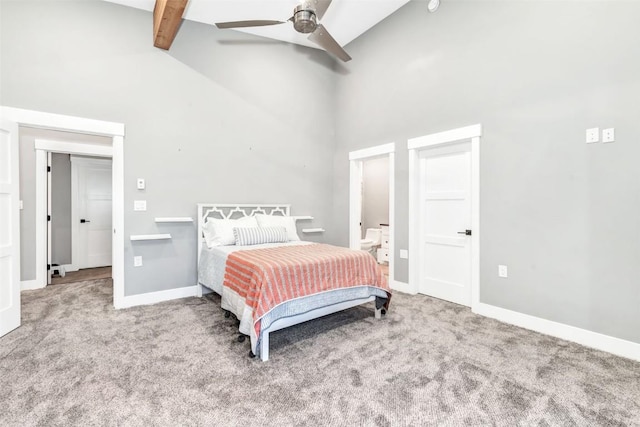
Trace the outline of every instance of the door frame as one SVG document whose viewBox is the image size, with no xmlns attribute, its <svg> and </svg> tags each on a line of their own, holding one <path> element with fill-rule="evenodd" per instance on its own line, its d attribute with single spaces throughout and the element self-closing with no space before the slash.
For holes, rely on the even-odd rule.
<svg viewBox="0 0 640 427">
<path fill-rule="evenodd" d="M 48 164 L 47 171 L 50 173 L 47 173 L 47 215 L 52 215 L 52 172 L 53 174 L 52 165 L 52 151 L 47 151 L 47 160 Z M 53 217 L 52 220 L 47 222 L 47 264 L 52 266 L 52 248 L 53 244 L 52 240 L 52 227 Z M 73 261 L 73 252 L 69 264 L 60 265 L 64 268 L 65 272 L 72 272 L 78 270 Z M 47 284 L 51 284 L 53 268 L 51 268 L 47 273 Z M 38 211 L 39 205 L 39 198 L 36 198 L 36 211 Z M 41 174 L 41 168 L 36 168 L 36 175 Z M 63 155 L 68 153 L 59 153 Z"/>
<path fill-rule="evenodd" d="M 108 158 L 113 159 L 113 150 L 112 146 L 81 142 L 71 142 L 56 140 L 50 140 L 36 137 L 34 145 L 36 156 L 36 271 L 35 285 L 29 289 L 36 289 L 45 287 L 49 282 L 50 271 L 45 268 L 50 262 L 50 238 L 49 227 L 50 223 L 46 218 L 49 213 L 48 206 L 48 181 L 50 177 L 46 164 L 51 153 L 57 153 L 75 155 L 83 155 Z M 71 264 L 64 266 L 66 271 L 78 271 L 77 260 L 72 247 L 72 255 Z M 112 171 L 112 185 L 114 184 L 113 169 Z M 72 221 L 72 237 L 74 225 Z"/>
<path fill-rule="evenodd" d="M 50 223 L 47 219 L 47 185 L 48 175 L 46 166 L 42 165 L 52 152 L 64 154 L 93 156 L 113 159 L 113 151 L 112 146 L 81 142 L 71 142 L 36 138 L 34 146 L 36 154 L 36 285 L 33 289 L 43 288 L 47 285 L 49 273 L 46 269 L 48 262 L 39 262 L 40 257 L 50 258 L 48 252 L 50 237 L 48 229 Z M 78 269 L 77 254 L 74 247 L 75 242 L 72 238 L 72 259 L 69 271 L 74 271 Z M 72 208 L 72 237 L 74 225 Z M 112 185 L 114 184 L 113 179 L 113 166 L 112 169 Z M 112 263 L 114 254 L 112 250 Z"/>
<path fill-rule="evenodd" d="M 349 152 L 350 171 L 349 212 L 349 247 L 352 249 L 360 249 L 360 242 L 362 238 L 360 222 L 361 222 L 362 199 L 363 162 L 368 159 L 387 156 L 389 163 L 389 274 L 389 283 L 391 287 L 395 287 L 394 273 L 395 259 L 395 142 L 384 144 L 355 151 Z"/>
<path fill-rule="evenodd" d="M 113 304 L 115 308 L 123 308 L 125 287 L 124 276 L 124 142 L 125 124 L 9 107 L 0 105 L 0 112 L 2 116 L 22 126 L 110 137 L 112 142 L 110 146 L 79 142 L 73 143 L 57 141 L 49 141 L 47 148 L 36 147 L 36 171 L 40 171 L 42 176 L 36 176 L 36 203 L 40 202 L 43 206 L 36 213 L 40 219 L 36 221 L 36 236 L 43 236 L 46 231 L 46 152 L 50 151 L 93 156 L 112 157 L 112 192 L 113 196 L 112 211 L 112 226 L 113 230 L 112 249 Z M 46 283 L 46 240 L 36 238 L 36 265 L 42 267 L 36 269 L 36 279 L 38 284 Z"/>
<path fill-rule="evenodd" d="M 97 165 L 104 166 L 108 164 L 112 170 L 112 163 L 111 158 L 98 159 L 82 157 L 75 155 L 70 155 L 71 169 L 71 220 L 72 264 L 75 269 L 81 268 L 83 256 L 80 250 L 79 240 L 80 232 L 79 225 L 80 217 L 78 211 L 79 184 L 78 167 L 79 164 L 88 165 Z M 113 203 L 113 194 L 112 201 Z"/>
<path fill-rule="evenodd" d="M 46 213 L 47 217 L 47 265 L 52 266 L 52 217 L 49 216 L 52 215 L 52 181 L 51 176 L 52 156 L 52 152 L 47 152 L 47 171 L 46 175 L 47 185 L 46 189 L 47 193 L 47 209 Z M 47 271 L 47 285 L 51 284 L 53 268 L 49 268 Z M 39 201 L 36 198 L 36 207 Z M 38 218 L 37 213 L 35 218 Z"/>
<path fill-rule="evenodd" d="M 423 265 L 418 258 L 420 241 L 419 231 L 420 227 L 420 169 L 419 160 L 421 151 L 471 140 L 471 227 L 472 231 L 471 240 L 471 307 L 474 311 L 479 305 L 480 285 L 479 281 L 480 239 L 480 186 L 480 144 L 482 133 L 482 124 L 474 125 L 414 138 L 408 140 L 409 168 L 409 256 L 408 264 L 409 270 L 409 288 L 412 293 L 417 293 L 419 288 L 420 272 Z"/>
</svg>

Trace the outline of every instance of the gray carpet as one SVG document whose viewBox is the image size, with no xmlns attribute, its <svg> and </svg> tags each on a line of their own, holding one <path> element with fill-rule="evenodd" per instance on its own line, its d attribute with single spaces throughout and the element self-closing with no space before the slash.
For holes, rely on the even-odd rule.
<svg viewBox="0 0 640 427">
<path fill-rule="evenodd" d="M 249 343 L 237 343 L 235 321 L 224 317 L 217 297 L 193 298 L 117 311 L 111 309 L 112 289 L 108 279 L 23 292 L 23 327 L 0 339 L 0 426 L 112 425 L 135 426 L 215 425 L 220 426 L 276 425 L 281 426 L 306 425 L 401 426 L 451 425 L 548 426 L 640 425 L 640 363 L 607 354 L 474 315 L 468 309 L 423 296 L 395 294 L 390 313 L 381 321 L 374 320 L 371 308 L 357 308 L 272 334 L 271 360 L 266 363 L 248 357 Z"/>
</svg>

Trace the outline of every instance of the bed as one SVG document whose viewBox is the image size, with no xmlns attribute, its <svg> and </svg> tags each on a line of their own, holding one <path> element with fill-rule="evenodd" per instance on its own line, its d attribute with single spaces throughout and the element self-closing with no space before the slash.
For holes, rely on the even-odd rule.
<svg viewBox="0 0 640 427">
<path fill-rule="evenodd" d="M 374 302 L 375 317 L 379 319 L 388 307 L 391 295 L 387 281 L 375 259 L 367 252 L 296 240 L 295 221 L 290 218 L 290 205 L 237 205 L 200 203 L 198 207 L 198 282 L 199 296 L 212 291 L 220 295 L 222 308 L 234 314 L 240 322 L 239 332 L 250 337 L 252 354 L 266 361 L 269 357 L 269 333 L 359 305 Z M 229 226 L 232 222 L 236 240 L 227 234 L 227 228 L 218 230 L 219 241 L 212 243 L 211 224 Z M 276 236 L 264 242 L 253 234 L 263 235 L 271 232 Z M 265 227 L 272 223 L 285 227 Z M 262 227 L 254 228 L 256 218 Z M 237 245 L 231 241 L 245 244 Z"/>
</svg>

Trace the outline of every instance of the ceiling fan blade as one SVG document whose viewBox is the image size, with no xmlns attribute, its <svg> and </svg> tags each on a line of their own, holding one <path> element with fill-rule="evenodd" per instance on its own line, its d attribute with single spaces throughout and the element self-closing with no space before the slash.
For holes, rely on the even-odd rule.
<svg viewBox="0 0 640 427">
<path fill-rule="evenodd" d="M 247 27 L 252 27 L 265 26 L 276 25 L 284 23 L 284 21 L 266 20 L 249 20 L 245 21 L 238 21 L 228 22 L 214 23 L 220 29 L 240 28 Z"/>
<path fill-rule="evenodd" d="M 333 0 L 310 0 L 310 2 L 311 6 L 315 9 L 315 13 L 318 20 L 321 20 L 328 8 L 332 1 Z"/>
<path fill-rule="evenodd" d="M 315 31 L 309 35 L 308 39 L 313 42 L 317 44 L 330 53 L 334 55 L 343 61 L 346 62 L 352 59 L 343 48 L 342 48 L 322 25 L 318 25 Z"/>
</svg>

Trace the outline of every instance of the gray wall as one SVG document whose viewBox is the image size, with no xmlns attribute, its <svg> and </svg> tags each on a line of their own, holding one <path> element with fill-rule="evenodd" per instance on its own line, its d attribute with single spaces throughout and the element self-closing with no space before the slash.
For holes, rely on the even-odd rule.
<svg viewBox="0 0 640 427">
<path fill-rule="evenodd" d="M 380 228 L 380 223 L 388 223 L 389 219 L 389 161 L 388 157 L 383 157 L 363 161 L 363 183 L 362 206 L 362 233 L 364 238 L 367 228 Z"/>
<path fill-rule="evenodd" d="M 0 101 L 3 105 L 125 123 L 125 235 L 171 232 L 173 240 L 132 243 L 125 238 L 125 293 L 129 295 L 195 285 L 196 281 L 196 224 L 154 224 L 154 216 L 196 216 L 196 202 L 241 203 L 291 203 L 293 214 L 315 216 L 303 226 L 330 228 L 332 163 L 335 140 L 334 131 L 335 82 L 331 59 L 322 52 L 184 21 L 170 52 L 152 47 L 152 13 L 100 1 L 3 1 L 0 22 Z M 147 212 L 133 212 L 133 200 L 147 199 Z M 146 178 L 147 190 L 136 190 L 136 177 Z M 143 267 L 133 268 L 133 255 L 143 255 Z M 323 234 L 310 237 L 323 241 Z"/>
<path fill-rule="evenodd" d="M 436 14 L 427 13 L 426 2 L 413 1 L 347 47 L 354 59 L 349 65 L 349 73 L 338 79 L 336 129 L 338 145 L 335 156 L 335 240 L 346 243 L 348 226 L 348 151 L 393 141 L 397 142 L 396 171 L 396 250 L 408 248 L 407 139 L 480 122 L 484 127 L 481 156 L 481 301 L 494 305 L 640 343 L 640 167 L 640 124 L 637 105 L 640 98 L 640 28 L 637 24 L 640 2 L 567 2 L 445 1 Z M 585 129 L 615 127 L 617 140 L 614 144 L 585 144 Z M 407 281 L 407 263 L 395 254 L 397 280 Z M 497 278 L 497 264 L 509 266 L 509 279 Z"/>
<path fill-rule="evenodd" d="M 66 265 L 72 262 L 71 218 L 71 163 L 69 154 L 53 153 L 51 161 L 51 191 L 52 195 L 51 208 L 51 239 L 52 255 L 51 259 L 53 264 Z"/>
<path fill-rule="evenodd" d="M 20 247 L 21 257 L 20 256 L 21 281 L 36 280 L 36 263 L 35 259 L 36 253 L 36 242 L 35 223 L 36 219 L 35 172 L 35 158 L 34 143 L 35 137 L 28 135 L 25 131 L 29 128 L 20 128 L 19 146 L 19 174 L 20 198 L 23 204 L 23 208 L 20 212 L 20 237 L 21 243 Z"/>
<path fill-rule="evenodd" d="M 426 12 L 426 2 L 412 2 L 346 47 L 355 60 L 332 71 L 332 62 L 322 52 L 185 22 L 169 53 L 151 47 L 151 13 L 97 1 L 2 1 L 1 25 L 0 104 L 125 123 L 125 207 L 144 197 L 148 202 L 148 212 L 125 211 L 125 235 L 169 231 L 175 237 L 169 242 L 125 243 L 127 295 L 195 284 L 195 228 L 183 225 L 155 225 L 153 216 L 195 216 L 195 202 L 285 202 L 293 204 L 295 214 L 310 214 L 316 218 L 310 226 L 324 226 L 326 241 L 348 245 L 348 151 L 396 141 L 396 250 L 408 248 L 407 138 L 477 123 L 484 124 L 481 161 L 481 301 L 640 343 L 640 214 L 640 170 L 636 164 L 640 154 L 637 102 L 640 97 L 640 27 L 636 24 L 640 4 L 632 2 L 566 2 L 446 1 L 435 15 Z M 584 145 L 585 128 L 616 127 L 617 141 L 613 144 Z M 407 262 L 395 254 L 396 280 L 407 281 Z M 509 279 L 497 279 L 496 265 L 509 265 Z M 136 177 L 147 179 L 147 191 L 135 190 Z M 132 256 L 144 256 L 144 268 L 132 268 Z M 314 101 L 300 105 L 301 87 L 306 100 Z"/>
</svg>

